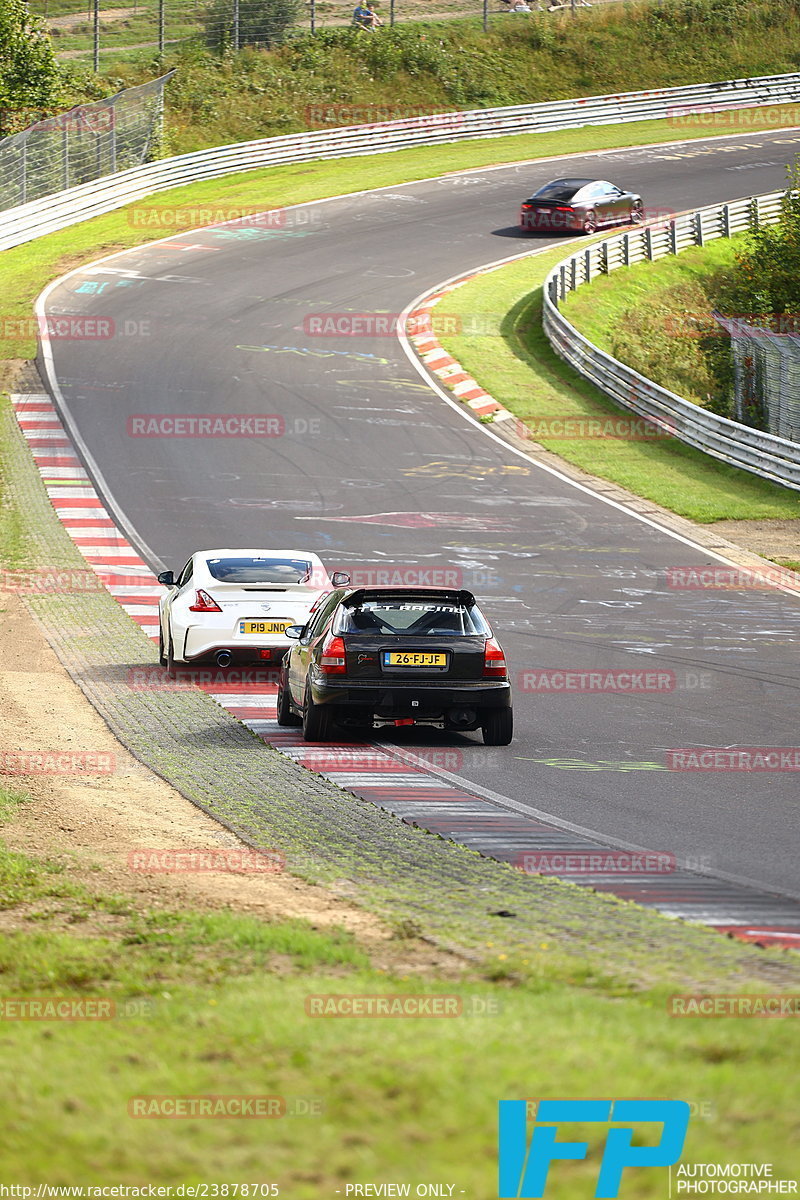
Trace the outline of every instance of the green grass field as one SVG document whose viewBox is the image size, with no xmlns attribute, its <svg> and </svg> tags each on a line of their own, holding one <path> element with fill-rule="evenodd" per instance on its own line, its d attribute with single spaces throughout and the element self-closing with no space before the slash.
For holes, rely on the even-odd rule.
<svg viewBox="0 0 800 1200">
<path fill-rule="evenodd" d="M 316 930 L 300 922 L 269 923 L 240 914 L 140 910 L 129 899 L 71 883 L 69 862 L 50 863 L 5 850 L 0 853 L 0 998 L 97 998 L 113 1002 L 115 1015 L 105 1021 L 5 1020 L 0 1023 L 3 1050 L 5 1119 L 0 1130 L 4 1176 L 34 1184 L 178 1183 L 200 1181 L 278 1183 L 281 1195 L 296 1200 L 332 1198 L 345 1182 L 445 1181 L 478 1200 L 494 1194 L 496 1103 L 501 1098 L 584 1096 L 661 1096 L 688 1100 L 695 1109 L 684 1157 L 707 1161 L 775 1159 L 778 1175 L 800 1170 L 800 1147 L 793 1136 L 794 1032 L 790 1021 L 680 1019 L 668 1016 L 665 968 L 648 945 L 629 946 L 647 977 L 650 956 L 653 983 L 633 992 L 610 988 L 614 962 L 594 963 L 593 980 L 573 981 L 549 965 L 547 941 L 534 961 L 496 953 L 492 946 L 456 980 L 378 970 L 348 933 Z M 129 1113 L 133 1097 L 212 1096 L 283 1096 L 288 1114 L 271 1119 L 143 1119 Z M 333 995 L 434 996 L 460 1016 L 414 1018 L 330 1018 L 308 1015 L 306 998 Z M 585 1129 L 593 1148 L 588 1161 L 558 1168 L 564 1196 L 592 1194 L 599 1133 Z M 631 1171 L 623 1195 L 648 1200 L 665 1196 L 665 1171 Z M 19 800 L 2 790 L 0 810 L 11 821 Z M 742 978 L 741 991 L 765 991 Z M 692 975 L 688 960 L 678 966 L 683 978 Z"/>
</svg>

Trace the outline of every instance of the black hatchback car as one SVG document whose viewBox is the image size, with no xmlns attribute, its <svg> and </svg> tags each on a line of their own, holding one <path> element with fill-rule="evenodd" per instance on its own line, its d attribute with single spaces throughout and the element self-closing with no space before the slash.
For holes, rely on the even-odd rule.
<svg viewBox="0 0 800 1200">
<path fill-rule="evenodd" d="M 285 726 L 302 724 L 305 741 L 329 741 L 335 725 L 366 732 L 378 726 L 421 724 L 464 733 L 480 728 L 486 745 L 508 745 L 513 735 L 511 692 L 504 654 L 469 590 L 409 587 L 364 587 L 337 589 L 326 598 L 303 626 L 289 626 L 285 635 L 296 642 L 283 657 L 278 696 L 278 724 Z"/>
<path fill-rule="evenodd" d="M 631 192 L 624 191 L 608 181 L 579 178 L 564 178 L 549 182 L 522 203 L 520 217 L 521 229 L 530 231 L 565 232 L 573 231 L 591 234 L 600 226 L 642 222 L 645 216 L 641 196 Z"/>
</svg>

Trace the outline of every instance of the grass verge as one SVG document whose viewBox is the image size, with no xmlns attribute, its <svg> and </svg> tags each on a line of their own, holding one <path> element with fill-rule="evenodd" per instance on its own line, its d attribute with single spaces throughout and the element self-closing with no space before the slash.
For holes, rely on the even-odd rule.
<svg viewBox="0 0 800 1200">
<path fill-rule="evenodd" d="M 350 935 L 338 930 L 321 932 L 302 922 L 267 922 L 233 912 L 148 911 L 131 899 L 69 882 L 69 862 L 54 863 L 5 850 L 0 855 L 0 999 L 102 999 L 114 1003 L 109 1020 L 4 1020 L 2 1034 L 7 1112 L 3 1158 L 8 1177 L 59 1184 L 133 1183 L 146 1178 L 164 1184 L 203 1180 L 277 1183 L 281 1195 L 301 1200 L 331 1196 L 346 1182 L 447 1182 L 470 1197 L 491 1195 L 494 1184 L 496 1103 L 499 1098 L 612 1094 L 684 1097 L 695 1107 L 684 1157 L 703 1161 L 763 1159 L 766 1128 L 778 1175 L 800 1170 L 800 1150 L 792 1134 L 791 1022 L 675 1020 L 666 1014 L 667 989 L 660 983 L 632 994 L 609 986 L 615 964 L 606 962 L 587 980 L 547 970 L 545 953 L 514 961 L 489 955 L 456 984 L 427 975 L 390 974 L 375 967 Z M 285 1098 L 286 1115 L 272 1120 L 136 1119 L 129 1102 L 141 1096 L 277 1096 Z M 308 1013 L 307 997 L 331 995 L 440 997 L 455 1017 L 325 1019 Z M 664 1195 L 663 1171 L 632 1173 L 625 1194 L 647 1200 Z M 587 1162 L 557 1168 L 574 1195 L 591 1193 L 595 1153 Z M 23 797 L 0 790 L 0 819 L 11 820 Z M 585 1130 L 594 1148 L 601 1134 Z"/>
<path fill-rule="evenodd" d="M 440 339 L 443 345 L 484 388 L 532 429 L 536 440 L 560 457 L 594 475 L 612 481 L 693 521 L 706 523 L 730 519 L 800 518 L 800 496 L 712 459 L 673 439 L 637 441 L 622 437 L 557 438 L 545 436 L 549 420 L 567 418 L 606 418 L 619 415 L 620 409 L 555 355 L 541 327 L 542 283 L 549 270 L 566 256 L 566 245 L 529 259 L 524 259 L 472 280 L 446 298 L 447 318 L 461 319 L 465 328 L 480 321 L 479 335 L 444 333 Z M 594 306 L 594 283 L 577 292 L 586 308 Z M 610 322 L 623 299 L 615 293 L 606 314 Z"/>
</svg>

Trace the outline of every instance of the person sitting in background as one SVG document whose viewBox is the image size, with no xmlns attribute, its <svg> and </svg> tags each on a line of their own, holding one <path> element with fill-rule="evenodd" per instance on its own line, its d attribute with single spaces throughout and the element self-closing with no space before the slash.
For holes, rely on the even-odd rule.
<svg viewBox="0 0 800 1200">
<path fill-rule="evenodd" d="M 353 12 L 353 24 L 360 28 L 367 29 L 374 32 L 376 27 L 382 24 L 382 23 L 370 5 L 359 2 Z"/>
</svg>

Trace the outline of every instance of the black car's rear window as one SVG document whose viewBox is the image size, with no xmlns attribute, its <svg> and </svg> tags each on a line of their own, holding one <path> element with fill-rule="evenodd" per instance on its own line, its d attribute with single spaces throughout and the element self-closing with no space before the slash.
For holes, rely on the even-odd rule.
<svg viewBox="0 0 800 1200">
<path fill-rule="evenodd" d="M 221 582 L 245 584 L 267 583 L 274 584 L 298 584 L 307 579 L 311 571 L 311 565 L 308 560 L 287 558 L 283 559 L 260 557 L 237 557 L 207 559 L 208 570 L 214 579 Z"/>
<path fill-rule="evenodd" d="M 576 194 L 580 190 L 590 182 L 586 180 L 574 180 L 566 179 L 553 182 L 544 186 L 532 195 L 531 200 L 552 200 L 560 202 L 569 202 Z"/>
<path fill-rule="evenodd" d="M 407 634 L 413 636 L 489 636 L 490 631 L 485 619 L 476 607 L 470 607 L 454 602 L 432 600 L 382 599 L 367 599 L 357 606 L 343 606 L 339 612 L 337 633 L 369 633 L 388 636 Z"/>
</svg>

